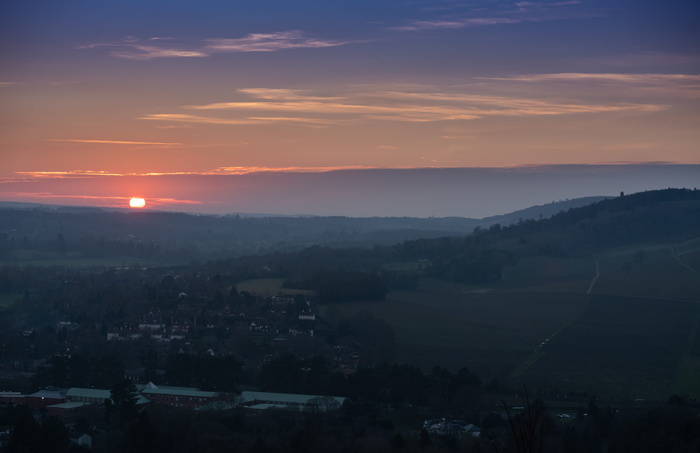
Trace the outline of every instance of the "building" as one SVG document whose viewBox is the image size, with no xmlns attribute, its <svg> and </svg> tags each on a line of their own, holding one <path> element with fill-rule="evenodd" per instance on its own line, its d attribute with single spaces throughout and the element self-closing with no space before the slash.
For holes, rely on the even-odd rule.
<svg viewBox="0 0 700 453">
<path fill-rule="evenodd" d="M 107 389 L 76 388 L 75 388 L 71 388 L 66 393 L 65 397 L 67 402 L 82 402 L 91 403 L 99 405 L 104 403 L 107 399 L 110 399 L 111 391 Z"/>
<path fill-rule="evenodd" d="M 106 400 L 111 399 L 111 390 L 107 389 L 77 388 L 71 388 L 66 392 L 65 397 L 66 402 L 70 402 L 77 403 L 77 402 L 88 403 L 96 405 L 100 405 L 105 404 Z M 150 403 L 148 399 L 139 394 L 135 405 L 142 405 Z"/>
<path fill-rule="evenodd" d="M 83 402 L 64 402 L 66 403 L 57 404 L 45 407 L 49 416 L 55 416 L 67 421 L 73 421 L 81 417 L 89 418 L 89 417 L 94 416 L 95 410 L 95 406 L 93 403 Z"/>
<path fill-rule="evenodd" d="M 0 403 L 24 404 L 26 396 L 20 392 L 8 391 L 0 392 Z"/>
<path fill-rule="evenodd" d="M 44 389 L 25 397 L 24 401 L 27 406 L 33 409 L 41 409 L 51 405 L 58 404 L 65 402 L 66 389 Z"/>
<path fill-rule="evenodd" d="M 156 386 L 150 382 L 141 392 L 142 395 L 157 405 L 163 405 L 172 407 L 193 408 L 197 408 L 211 403 L 217 400 L 220 395 L 216 392 L 202 391 L 196 388 L 182 387 Z"/>
<path fill-rule="evenodd" d="M 273 408 L 304 411 L 315 412 L 326 412 L 340 408 L 344 403 L 346 398 L 342 397 L 278 393 L 245 391 L 240 394 L 240 405 L 247 407 L 253 410 L 263 410 Z"/>
</svg>

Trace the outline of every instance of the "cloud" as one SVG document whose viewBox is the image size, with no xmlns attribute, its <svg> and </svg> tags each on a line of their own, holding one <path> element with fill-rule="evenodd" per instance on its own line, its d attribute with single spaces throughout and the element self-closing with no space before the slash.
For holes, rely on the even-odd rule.
<svg viewBox="0 0 700 453">
<path fill-rule="evenodd" d="M 473 8 L 467 13 L 457 13 L 443 14 L 439 17 L 418 19 L 410 21 L 404 25 L 389 27 L 393 30 L 402 31 L 416 31 L 441 29 L 445 30 L 510 24 L 579 18 L 600 17 L 601 13 L 590 8 L 586 10 L 575 7 L 582 2 L 571 0 L 573 1 L 550 2 L 534 2 L 524 1 L 512 3 L 508 2 L 492 2 L 481 8 Z M 430 9 L 429 11 L 436 12 L 464 9 L 466 5 L 460 2 L 456 2 L 445 8 Z"/>
<path fill-rule="evenodd" d="M 551 91 L 558 85 L 559 87 L 574 86 L 580 90 L 582 86 L 587 86 L 589 92 L 605 90 L 613 90 L 621 94 L 625 92 L 626 96 L 660 93 L 667 97 L 673 95 L 687 97 L 700 97 L 700 75 L 692 74 L 625 73 L 554 73 L 552 74 L 532 74 L 495 78 L 478 78 L 497 82 L 509 82 L 533 84 L 541 84 Z"/>
<path fill-rule="evenodd" d="M 246 88 L 244 89 L 237 89 L 238 92 L 247 94 L 259 99 L 278 100 L 289 100 L 320 101 L 337 100 L 342 99 L 342 97 L 332 96 L 314 96 L 309 94 L 309 90 L 281 89 L 271 88 Z"/>
<path fill-rule="evenodd" d="M 426 169 L 457 170 L 491 169 L 497 171 L 523 170 L 538 171 L 557 171 L 561 169 L 575 170 L 581 172 L 599 172 L 603 170 L 601 166 L 627 167 L 650 166 L 660 166 L 677 167 L 688 166 L 695 168 L 700 167 L 695 164 L 682 164 L 666 161 L 639 161 L 610 161 L 587 164 L 520 164 L 498 167 L 464 167 L 427 165 L 417 166 L 363 166 L 359 165 L 349 166 L 317 166 L 313 167 L 303 166 L 275 167 L 252 166 L 219 167 L 206 171 L 178 172 L 118 173 L 103 171 L 82 170 L 68 171 L 39 171 L 15 172 L 24 178 L 6 178 L 0 179 L 0 183 L 8 183 L 29 182 L 33 180 L 114 177 L 143 177 L 166 176 L 234 176 L 269 173 L 325 173 L 341 171 L 405 170 L 422 170 Z M 379 145 L 378 149 L 396 149 L 392 146 Z M 0 192 L 0 195 L 5 194 L 15 195 L 21 192 Z M 120 199 L 127 199 L 130 197 L 112 197 Z M 646 144 L 637 144 L 641 147 Z"/>
<path fill-rule="evenodd" d="M 153 46 L 146 46 L 134 45 L 127 49 L 111 51 L 111 54 L 117 57 L 136 60 L 148 60 L 156 58 L 169 58 L 176 57 L 180 58 L 187 57 L 205 57 L 209 56 L 208 54 L 200 51 L 192 51 L 176 49 L 166 49 Z"/>
<path fill-rule="evenodd" d="M 332 166 L 310 167 L 297 166 L 289 167 L 267 167 L 250 166 L 246 167 L 220 167 L 206 174 L 227 175 L 241 175 L 263 173 L 322 173 L 335 171 L 354 170 L 367 170 L 378 169 L 381 167 L 357 166 Z"/>
<path fill-rule="evenodd" d="M 110 52 L 111 55 L 121 58 L 135 60 L 148 60 L 156 58 L 182 58 L 205 57 L 209 56 L 208 53 L 196 48 L 190 49 L 184 49 L 180 47 L 166 46 L 168 44 L 172 44 L 167 40 L 163 40 L 159 38 L 152 38 L 144 41 L 130 36 L 118 41 L 102 43 L 97 43 L 79 46 L 82 49 L 101 48 L 103 47 L 115 49 Z"/>
<path fill-rule="evenodd" d="M 647 84 L 654 83 L 681 82 L 688 82 L 696 84 L 700 84 L 700 75 L 690 74 L 660 74 L 640 73 L 636 74 L 620 73 L 554 73 L 552 74 L 536 74 L 524 75 L 501 78 L 480 78 L 491 80 L 510 80 L 530 82 L 569 81 L 591 80 L 608 81 L 631 83 L 643 83 Z"/>
<path fill-rule="evenodd" d="M 550 96 L 526 97 L 488 94 L 488 87 L 479 86 L 479 94 L 471 92 L 469 87 L 436 87 L 413 85 L 402 90 L 389 90 L 381 86 L 322 97 L 308 91 L 285 89 L 253 88 L 238 90 L 239 94 L 245 95 L 245 99 L 198 105 L 184 105 L 182 109 L 200 111 L 215 111 L 219 114 L 215 117 L 176 113 L 142 115 L 141 119 L 167 121 L 229 125 L 264 124 L 297 124 L 311 126 L 349 125 L 368 121 L 427 122 L 469 120 L 491 117 L 506 117 L 605 113 L 614 112 L 653 112 L 663 110 L 668 106 L 651 103 L 626 102 L 624 98 L 619 100 L 593 101 Z M 498 92 L 499 78 L 491 89 Z"/>
<path fill-rule="evenodd" d="M 52 200 L 63 203 L 73 203 L 82 201 L 86 201 L 93 205 L 96 201 L 100 206 L 119 207 L 126 207 L 131 196 L 84 195 L 65 194 L 46 192 L 7 192 L 0 192 L 0 196 L 7 199 L 22 200 L 37 202 L 44 200 Z M 147 197 L 147 203 L 149 207 L 173 204 L 178 205 L 201 205 L 206 203 L 204 201 L 157 197 Z M 214 201 L 206 201 L 207 204 L 218 203 Z"/>
<path fill-rule="evenodd" d="M 335 171 L 356 170 L 401 169 L 412 169 L 425 167 L 413 167 L 397 166 L 387 167 L 365 166 L 317 166 L 313 167 L 303 166 L 277 167 L 249 166 L 240 166 L 230 167 L 219 167 L 206 171 L 178 172 L 142 172 L 120 173 L 96 170 L 48 171 L 31 171 L 15 172 L 15 174 L 21 175 L 24 180 L 62 179 L 85 178 L 110 177 L 179 176 L 211 176 L 242 175 L 264 173 L 322 173 Z M 0 183 L 15 183 L 23 180 L 15 178 L 0 179 Z M 392 149 L 396 147 L 382 146 L 377 148 Z"/>
<path fill-rule="evenodd" d="M 522 19 L 490 17 L 484 17 L 482 18 L 461 18 L 449 20 L 445 19 L 441 20 L 437 19 L 433 20 L 415 20 L 406 25 L 400 26 L 392 27 L 393 30 L 410 31 L 437 29 L 456 29 L 477 26 L 508 24 L 517 23 L 523 21 Z"/>
<path fill-rule="evenodd" d="M 262 33 L 250 34 L 242 38 L 228 39 L 210 39 L 206 40 L 206 49 L 217 52 L 225 52 L 229 53 L 234 52 L 268 52 L 288 49 L 303 48 L 320 48 L 340 46 L 349 42 L 316 39 L 304 36 L 302 32 L 297 30 L 273 33 Z"/>
<path fill-rule="evenodd" d="M 26 171 L 14 172 L 17 174 L 28 177 L 38 179 L 56 179 L 80 177 L 109 176 L 121 176 L 123 174 L 104 171 L 82 170 L 73 170 L 71 171 Z"/>
<path fill-rule="evenodd" d="M 207 57 L 217 53 L 272 52 L 290 49 L 335 47 L 349 44 L 351 41 L 344 41 L 326 40 L 309 37 L 299 30 L 292 30 L 283 32 L 250 34 L 240 38 L 214 38 L 206 39 L 196 44 L 186 43 L 180 44 L 173 38 L 152 38 L 145 40 L 132 37 L 128 37 L 119 41 L 91 44 L 80 46 L 80 48 L 113 48 L 111 55 L 121 58 L 136 60 L 149 60 L 157 58 L 194 58 Z"/>
<path fill-rule="evenodd" d="M 231 125 L 243 125 L 262 124 L 263 121 L 244 119 L 235 119 L 217 118 L 183 114 L 170 114 L 167 113 L 163 114 L 147 114 L 140 117 L 137 119 L 176 122 L 197 123 L 208 124 Z"/>
<path fill-rule="evenodd" d="M 103 140 L 77 139 L 48 139 L 45 141 L 56 142 L 71 142 L 80 143 L 103 144 L 109 144 L 132 145 L 154 145 L 181 146 L 183 143 L 157 142 L 129 141 Z"/>
</svg>

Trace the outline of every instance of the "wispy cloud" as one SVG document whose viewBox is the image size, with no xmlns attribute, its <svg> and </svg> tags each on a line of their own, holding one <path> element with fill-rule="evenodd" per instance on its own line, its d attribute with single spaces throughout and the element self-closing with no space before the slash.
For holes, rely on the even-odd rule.
<svg viewBox="0 0 700 453">
<path fill-rule="evenodd" d="M 17 174 L 26 177 L 44 179 L 68 178 L 73 177 L 100 176 L 118 176 L 121 174 L 104 171 L 80 170 L 73 170 L 71 171 L 26 171 L 14 172 Z"/>
<path fill-rule="evenodd" d="M 586 86 L 591 91 L 605 89 L 616 90 L 620 93 L 625 93 L 629 96 L 633 94 L 644 94 L 661 93 L 667 96 L 700 97 L 700 75 L 694 74 L 625 73 L 554 73 L 552 74 L 532 74 L 493 78 L 480 78 L 478 79 L 499 82 L 509 82 L 533 84 L 541 84 L 551 90 L 557 85 L 564 86 L 568 85 L 580 87 Z"/>
<path fill-rule="evenodd" d="M 637 160 L 635 161 L 609 161 L 586 164 L 519 164 L 497 167 L 458 167 L 446 165 L 394 166 L 378 166 L 356 165 L 326 166 L 311 167 L 305 166 L 274 167 L 254 166 L 220 167 L 204 171 L 179 172 L 117 173 L 105 171 L 87 170 L 59 171 L 35 171 L 15 172 L 24 179 L 10 178 L 0 179 L 0 184 L 5 183 L 13 184 L 24 181 L 51 179 L 67 179 L 113 177 L 147 177 L 170 176 L 237 176 L 268 173 L 326 173 L 340 171 L 375 170 L 402 170 L 471 168 L 493 168 L 500 171 L 516 168 L 538 170 L 549 170 L 559 168 L 575 168 L 585 171 L 600 171 L 600 165 L 636 166 L 641 165 L 678 165 L 677 163 L 665 161 L 655 161 Z M 629 144 L 629 149 L 641 149 L 651 145 L 646 143 Z M 0 195 L 30 194 L 28 192 L 18 192 L 0 191 Z M 377 145 L 376 149 L 398 149 L 391 145 Z M 110 197 L 122 200 L 127 200 L 131 197 Z M 44 196 L 56 196 L 47 192 Z M 37 196 L 43 195 L 39 193 L 32 193 Z"/>
<path fill-rule="evenodd" d="M 60 201 L 64 203 L 73 203 L 83 201 L 87 201 L 93 204 L 96 202 L 103 206 L 118 207 L 126 207 L 131 196 L 82 195 L 78 195 L 44 192 L 9 192 L 0 192 L 0 197 L 8 199 L 23 199 L 36 202 L 43 200 L 47 200 Z M 203 201 L 158 197 L 147 197 L 147 207 L 170 205 L 200 205 L 205 203 Z M 207 204 L 216 203 L 207 200 Z"/>
<path fill-rule="evenodd" d="M 595 80 L 634 83 L 643 83 L 686 82 L 696 84 L 700 83 L 700 75 L 690 74 L 661 74 L 639 73 L 635 74 L 621 73 L 555 73 L 551 74 L 537 74 L 523 75 L 501 78 L 487 78 L 490 80 L 513 80 L 530 82 Z"/>
<path fill-rule="evenodd" d="M 144 40 L 133 37 L 127 37 L 117 41 L 87 44 L 78 47 L 82 49 L 103 48 L 107 48 L 111 49 L 110 54 L 116 57 L 135 60 L 148 60 L 156 58 L 182 58 L 205 57 L 209 56 L 209 54 L 191 45 L 178 44 L 169 39 L 153 38 Z"/>
<path fill-rule="evenodd" d="M 268 52 L 288 49 L 305 48 L 318 48 L 333 47 L 348 44 L 348 41 L 338 41 L 317 39 L 305 36 L 301 31 L 295 30 L 282 32 L 272 33 L 262 33 L 250 34 L 242 38 L 226 39 L 210 39 L 206 40 L 206 49 L 216 52 Z"/>
<path fill-rule="evenodd" d="M 111 48 L 111 54 L 116 57 L 135 60 L 149 60 L 159 58 L 194 58 L 207 57 L 217 53 L 272 52 L 291 49 L 336 47 L 348 44 L 351 41 L 326 40 L 307 36 L 299 30 L 270 33 L 256 33 L 237 38 L 211 38 L 195 43 L 178 43 L 174 38 L 150 38 L 144 40 L 132 37 L 128 37 L 118 41 L 91 44 L 80 46 L 80 48 Z"/>
<path fill-rule="evenodd" d="M 102 144 L 108 144 L 131 145 L 147 145 L 170 146 L 181 146 L 183 143 L 171 142 L 158 142 L 136 141 L 103 140 L 81 139 L 48 139 L 45 141 L 56 142 L 70 142 L 79 143 Z"/>
<path fill-rule="evenodd" d="M 391 27 L 391 29 L 401 31 L 413 31 L 443 29 L 447 30 L 474 27 L 490 26 L 528 22 L 535 22 L 566 19 L 574 17 L 595 17 L 601 14 L 592 10 L 582 10 L 576 7 L 582 2 L 573 0 L 572 1 L 550 2 L 536 2 L 524 1 L 512 3 L 508 2 L 494 2 L 484 5 L 480 8 L 468 8 L 469 12 L 459 11 L 465 9 L 465 5 L 460 2 L 450 4 L 441 8 L 432 8 L 426 11 L 442 13 L 437 17 L 414 19 L 402 25 Z"/>
<path fill-rule="evenodd" d="M 184 105 L 182 109 L 203 112 L 218 112 L 215 117 L 181 113 L 146 114 L 139 119 L 177 122 L 228 125 L 269 124 L 297 124 L 315 127 L 352 124 L 370 121 L 427 122 L 467 120 L 491 117 L 505 117 L 584 114 L 630 111 L 649 112 L 664 110 L 666 106 L 653 103 L 630 102 L 625 99 L 593 102 L 581 99 L 547 96 L 527 97 L 472 93 L 469 87 L 436 87 L 413 85 L 411 89 L 397 90 L 387 90 L 381 86 L 371 89 L 366 89 L 325 96 L 302 90 L 255 88 L 238 90 L 245 99 L 198 105 Z M 495 80 L 490 89 L 496 91 L 500 80 Z M 521 83 L 521 79 L 507 79 Z M 479 92 L 486 93 L 482 85 Z"/>
<path fill-rule="evenodd" d="M 305 125 L 315 127 L 340 124 L 339 122 L 328 119 L 295 117 L 274 116 L 266 117 L 252 116 L 240 119 L 236 119 L 182 114 L 146 114 L 137 119 L 160 121 L 220 125 L 261 125 L 277 123 L 288 123 Z"/>
<path fill-rule="evenodd" d="M 205 171 L 179 172 L 140 172 L 120 173 L 97 170 L 50 171 L 32 171 L 14 172 L 23 178 L 34 179 L 64 179 L 110 177 L 117 177 L 176 176 L 212 176 L 241 175 L 265 173 L 322 173 L 335 171 L 356 170 L 372 170 L 393 168 L 401 169 L 424 168 L 420 167 L 394 166 L 390 167 L 364 166 L 299 166 L 277 167 L 251 166 L 229 166 L 219 167 Z M 17 178 L 6 178 L 0 182 L 18 182 Z M 395 147 L 383 146 L 377 148 L 388 149 L 393 149 Z"/>
<path fill-rule="evenodd" d="M 111 51 L 111 54 L 117 57 L 136 60 L 148 60 L 156 58 L 179 58 L 206 57 L 210 55 L 201 51 L 193 51 L 177 49 L 160 48 L 153 46 L 133 45 L 127 49 Z"/>
<path fill-rule="evenodd" d="M 405 25 L 392 27 L 393 30 L 411 31 L 437 29 L 456 29 L 477 26 L 508 24 L 522 22 L 524 19 L 500 17 L 482 17 L 478 18 L 462 18 L 444 19 L 422 20 L 415 20 Z"/>
<path fill-rule="evenodd" d="M 184 114 L 166 113 L 164 114 L 147 114 L 140 117 L 137 119 L 175 122 L 177 122 L 211 124 L 228 125 L 241 125 L 262 124 L 262 121 L 247 119 L 231 119 L 207 117 Z"/>
<path fill-rule="evenodd" d="M 271 167 L 250 166 L 246 167 L 220 167 L 206 174 L 229 175 L 241 175 L 263 173 L 322 173 L 335 171 L 352 170 L 366 170 L 377 169 L 381 167 L 359 166 L 331 166 L 309 167 L 298 166 L 284 167 Z"/>
</svg>

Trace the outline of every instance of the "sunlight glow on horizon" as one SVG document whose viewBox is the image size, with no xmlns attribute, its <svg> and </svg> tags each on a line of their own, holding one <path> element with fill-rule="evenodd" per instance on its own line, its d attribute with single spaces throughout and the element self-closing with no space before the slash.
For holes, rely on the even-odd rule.
<svg viewBox="0 0 700 453">
<path fill-rule="evenodd" d="M 129 206 L 132 208 L 143 208 L 146 206 L 146 202 L 144 198 L 134 197 L 129 200 Z"/>
</svg>

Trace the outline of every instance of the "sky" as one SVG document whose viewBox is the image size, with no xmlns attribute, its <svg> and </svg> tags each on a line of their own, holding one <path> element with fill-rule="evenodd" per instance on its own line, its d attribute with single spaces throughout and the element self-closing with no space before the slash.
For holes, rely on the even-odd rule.
<svg viewBox="0 0 700 453">
<path fill-rule="evenodd" d="M 674 187 L 697 187 L 700 175 L 700 4 L 688 1 L 613 0 L 513 1 L 489 0 L 257 1 L 181 0 L 25 0 L 0 4 L 0 200 L 58 204 L 127 207 L 130 197 L 145 197 L 148 209 L 210 213 L 244 212 L 295 215 L 487 216 L 568 198 Z"/>
</svg>

